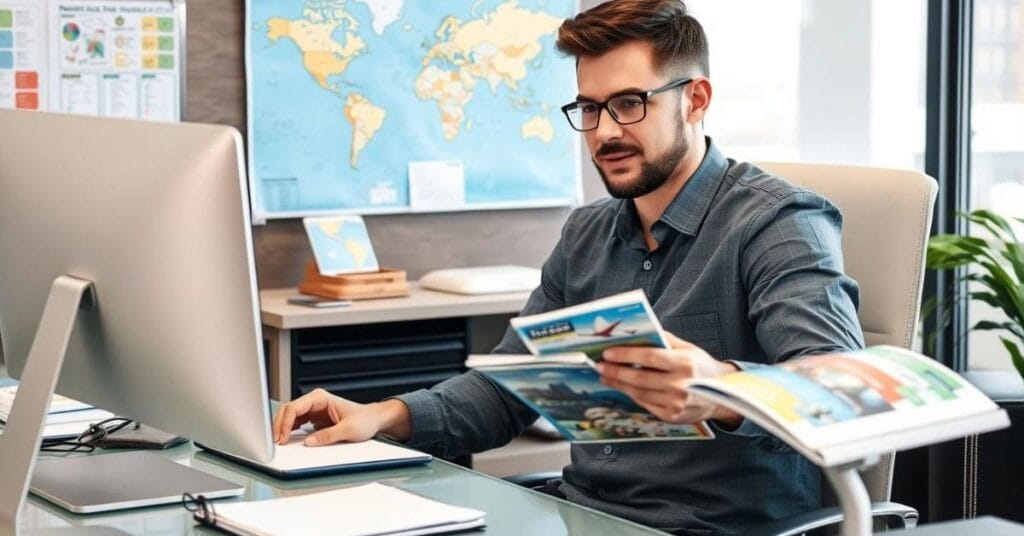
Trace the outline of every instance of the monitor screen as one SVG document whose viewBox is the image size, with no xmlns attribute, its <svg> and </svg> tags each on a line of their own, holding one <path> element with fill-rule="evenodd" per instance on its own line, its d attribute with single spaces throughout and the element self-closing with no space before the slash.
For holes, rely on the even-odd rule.
<svg viewBox="0 0 1024 536">
<path fill-rule="evenodd" d="M 272 447 L 247 192 L 240 134 L 231 127 L 193 124 L 163 123 L 0 110 L 0 334 L 8 371 L 15 379 L 21 374 L 53 281 L 64 274 L 92 282 L 96 307 L 79 312 L 56 392 L 259 462 L 271 459 Z"/>
</svg>

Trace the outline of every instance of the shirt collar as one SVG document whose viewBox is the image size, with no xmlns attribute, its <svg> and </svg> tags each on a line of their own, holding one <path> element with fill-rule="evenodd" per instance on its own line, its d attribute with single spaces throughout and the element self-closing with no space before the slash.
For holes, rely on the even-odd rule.
<svg viewBox="0 0 1024 536">
<path fill-rule="evenodd" d="M 729 166 L 728 160 L 722 155 L 710 137 L 706 137 L 707 151 L 700 165 L 660 217 L 658 221 L 683 234 L 695 236 L 709 209 L 712 201 Z M 617 208 L 615 231 L 616 236 L 628 243 L 634 238 L 641 240 L 638 226 L 638 218 L 634 204 L 631 199 L 621 199 Z M 657 232 L 657 223 L 653 230 L 656 240 L 663 242 L 662 233 Z"/>
<path fill-rule="evenodd" d="M 681 233 L 691 236 L 696 236 L 698 229 L 705 218 L 716 193 L 728 168 L 728 162 L 713 143 L 710 137 L 706 137 L 707 149 L 704 159 L 700 165 L 666 209 L 659 220 Z"/>
</svg>

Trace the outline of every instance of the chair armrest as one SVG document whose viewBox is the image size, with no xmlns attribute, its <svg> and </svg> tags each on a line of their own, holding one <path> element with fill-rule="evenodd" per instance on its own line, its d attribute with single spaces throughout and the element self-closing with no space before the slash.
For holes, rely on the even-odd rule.
<svg viewBox="0 0 1024 536">
<path fill-rule="evenodd" d="M 788 517 L 761 525 L 745 532 L 746 536 L 792 536 L 799 535 L 811 530 L 839 523 L 846 517 L 839 507 L 830 507 Z M 899 503 L 887 502 L 872 503 L 872 518 L 879 519 L 885 519 L 889 528 L 912 528 L 916 526 L 919 516 L 916 509 Z"/>
<path fill-rule="evenodd" d="M 561 472 L 555 471 L 550 471 L 546 472 L 542 472 L 528 473 L 503 477 L 504 480 L 520 486 L 533 489 L 544 485 L 547 481 L 562 477 Z"/>
</svg>

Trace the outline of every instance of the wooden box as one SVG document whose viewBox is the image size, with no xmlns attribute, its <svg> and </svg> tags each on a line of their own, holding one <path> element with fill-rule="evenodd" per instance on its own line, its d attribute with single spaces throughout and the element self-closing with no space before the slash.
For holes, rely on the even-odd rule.
<svg viewBox="0 0 1024 536">
<path fill-rule="evenodd" d="M 405 296 L 409 295 L 410 290 L 405 270 L 382 268 L 378 272 L 327 276 L 320 274 L 314 261 L 309 261 L 306 266 L 303 282 L 299 285 L 299 293 L 337 299 L 350 299 L 354 300 Z"/>
</svg>

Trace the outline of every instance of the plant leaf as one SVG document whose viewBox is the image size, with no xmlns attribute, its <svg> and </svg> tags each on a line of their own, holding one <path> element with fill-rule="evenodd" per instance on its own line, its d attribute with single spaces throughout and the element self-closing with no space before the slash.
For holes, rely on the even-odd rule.
<svg viewBox="0 0 1024 536">
<path fill-rule="evenodd" d="M 1014 342 L 1004 338 L 1000 337 L 1000 339 L 1004 346 L 1010 354 L 1012 362 L 1018 373 L 1024 379 L 1024 355 Z"/>
<path fill-rule="evenodd" d="M 978 209 L 964 216 L 970 221 L 982 225 L 995 237 L 1002 241 L 1018 242 L 1015 232 L 1012 227 L 1006 219 L 991 211 L 984 209 Z"/>
<path fill-rule="evenodd" d="M 978 321 L 971 329 L 976 331 L 1005 330 L 1009 332 L 1024 341 L 1024 328 L 1013 322 Z"/>
<path fill-rule="evenodd" d="M 1015 274 L 1019 283 L 1024 283 L 1024 249 L 1017 243 L 1007 242 L 1003 244 L 1005 248 L 1001 254 L 1009 263 Z"/>
</svg>

